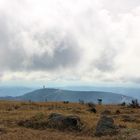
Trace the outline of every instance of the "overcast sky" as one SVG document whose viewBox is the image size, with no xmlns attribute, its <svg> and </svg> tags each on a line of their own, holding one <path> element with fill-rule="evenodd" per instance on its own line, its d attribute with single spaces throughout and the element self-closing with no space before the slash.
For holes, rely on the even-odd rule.
<svg viewBox="0 0 140 140">
<path fill-rule="evenodd" d="M 90 83 L 92 84 L 97 83 L 102 84 L 100 83 L 130 84 L 128 83 L 136 84 L 140 84 L 140 0 L 0 0 L 0 79 L 1 83 L 12 82 L 10 83 L 23 82 L 29 82 L 62 83 Z"/>
</svg>

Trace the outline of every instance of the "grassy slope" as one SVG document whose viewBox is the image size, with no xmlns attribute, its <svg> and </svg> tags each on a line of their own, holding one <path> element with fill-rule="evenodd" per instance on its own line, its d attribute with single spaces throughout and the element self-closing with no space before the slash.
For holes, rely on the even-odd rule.
<svg viewBox="0 0 140 140">
<path fill-rule="evenodd" d="M 129 139 L 130 136 L 135 135 L 133 136 L 139 135 L 140 131 L 140 121 L 139 123 L 140 115 L 140 109 L 133 109 L 125 107 L 114 105 L 105 105 L 97 106 L 97 114 L 91 113 L 87 111 L 88 107 L 86 105 L 82 105 L 74 103 L 65 104 L 61 103 L 34 103 L 20 102 L 0 101 L 0 128 L 2 128 L 7 132 L 5 133 L 0 134 L 0 140 L 122 140 Z M 52 129 L 42 130 L 37 130 L 24 128 L 17 125 L 17 122 L 21 120 L 30 118 L 38 113 L 42 113 L 46 115 L 46 117 L 53 112 L 61 113 L 66 115 L 69 114 L 73 114 L 78 115 L 81 119 L 85 126 L 85 128 L 81 131 L 83 132 L 61 132 L 57 130 Z M 98 138 L 94 136 L 95 129 L 97 122 L 100 118 L 100 114 L 103 110 L 108 109 L 112 111 L 111 116 L 113 116 L 116 124 L 126 126 L 126 128 L 120 129 L 120 133 L 116 136 L 113 137 L 109 136 Z M 124 122 L 121 117 L 123 115 L 132 115 L 136 117 L 138 121 L 128 122 Z M 120 115 L 116 115 L 115 112 L 119 109 L 121 113 Z"/>
</svg>

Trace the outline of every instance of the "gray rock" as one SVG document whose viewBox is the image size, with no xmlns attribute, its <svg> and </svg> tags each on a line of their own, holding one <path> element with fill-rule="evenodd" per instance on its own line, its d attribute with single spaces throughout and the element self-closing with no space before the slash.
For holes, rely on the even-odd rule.
<svg viewBox="0 0 140 140">
<path fill-rule="evenodd" d="M 53 113 L 49 115 L 48 120 L 48 125 L 46 125 L 50 128 L 53 128 L 61 130 L 66 130 L 64 129 L 71 130 L 80 130 L 82 129 L 82 125 L 83 125 L 81 122 L 80 118 L 77 116 L 72 115 L 66 116 L 65 116 L 61 114 Z"/>
<path fill-rule="evenodd" d="M 91 108 L 87 111 L 94 113 L 98 113 L 97 112 L 96 108 Z"/>
<path fill-rule="evenodd" d="M 105 110 L 100 114 L 105 115 L 111 115 L 111 111 L 109 110 Z"/>
<path fill-rule="evenodd" d="M 95 135 L 98 136 L 113 135 L 117 134 L 118 133 L 118 129 L 117 126 L 114 125 L 114 120 L 110 117 L 106 116 L 102 116 L 97 124 Z"/>
<path fill-rule="evenodd" d="M 131 115 L 132 116 L 128 115 L 122 115 L 123 121 L 126 122 L 138 122 L 139 124 L 139 122 L 135 116 Z"/>
</svg>

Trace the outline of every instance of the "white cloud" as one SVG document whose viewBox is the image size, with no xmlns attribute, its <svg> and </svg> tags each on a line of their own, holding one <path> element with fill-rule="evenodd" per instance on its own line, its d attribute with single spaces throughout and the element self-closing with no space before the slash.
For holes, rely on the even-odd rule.
<svg viewBox="0 0 140 140">
<path fill-rule="evenodd" d="M 140 43 L 139 39 L 140 33 L 140 2 L 137 0 L 132 1 L 130 0 L 119 1 L 103 0 L 58 0 L 20 0 L 22 1 L 14 0 L 13 1 L 7 0 L 0 0 L 0 57 L 1 55 L 0 64 L 0 76 L 1 80 L 14 80 L 12 79 L 34 80 L 32 79 L 49 81 L 58 80 L 64 80 L 101 82 L 109 81 L 116 82 L 139 82 L 140 72 Z"/>
</svg>

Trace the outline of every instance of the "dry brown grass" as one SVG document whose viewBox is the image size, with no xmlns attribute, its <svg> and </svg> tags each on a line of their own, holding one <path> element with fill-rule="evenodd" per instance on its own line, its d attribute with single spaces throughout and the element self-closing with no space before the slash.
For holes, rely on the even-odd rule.
<svg viewBox="0 0 140 140">
<path fill-rule="evenodd" d="M 0 140 L 128 140 L 135 136 L 136 137 L 140 132 L 140 109 L 134 109 L 116 105 L 98 105 L 96 106 L 97 112 L 96 114 L 88 111 L 88 106 L 75 103 L 63 104 L 65 103 L 36 103 L 20 102 L 4 101 L 0 101 Z M 43 113 L 46 117 L 51 113 L 55 113 L 61 113 L 65 115 L 76 115 L 80 117 L 84 125 L 84 129 L 80 132 L 73 132 L 67 131 L 63 132 L 58 130 L 52 129 L 41 130 L 37 130 L 29 128 L 25 128 L 20 126 L 18 126 L 18 122 L 22 120 L 29 119 L 39 113 Z M 119 134 L 115 136 L 107 136 L 99 138 L 94 136 L 96 125 L 98 120 L 99 120 L 101 113 L 102 112 L 107 109 L 111 111 L 110 117 L 111 115 L 114 119 L 116 125 L 121 126 Z M 136 119 L 136 121 L 124 121 L 123 118 L 124 115 L 127 115 Z M 116 114 L 116 110 L 120 110 L 120 114 Z M 139 140 L 140 138 L 136 138 Z"/>
</svg>

